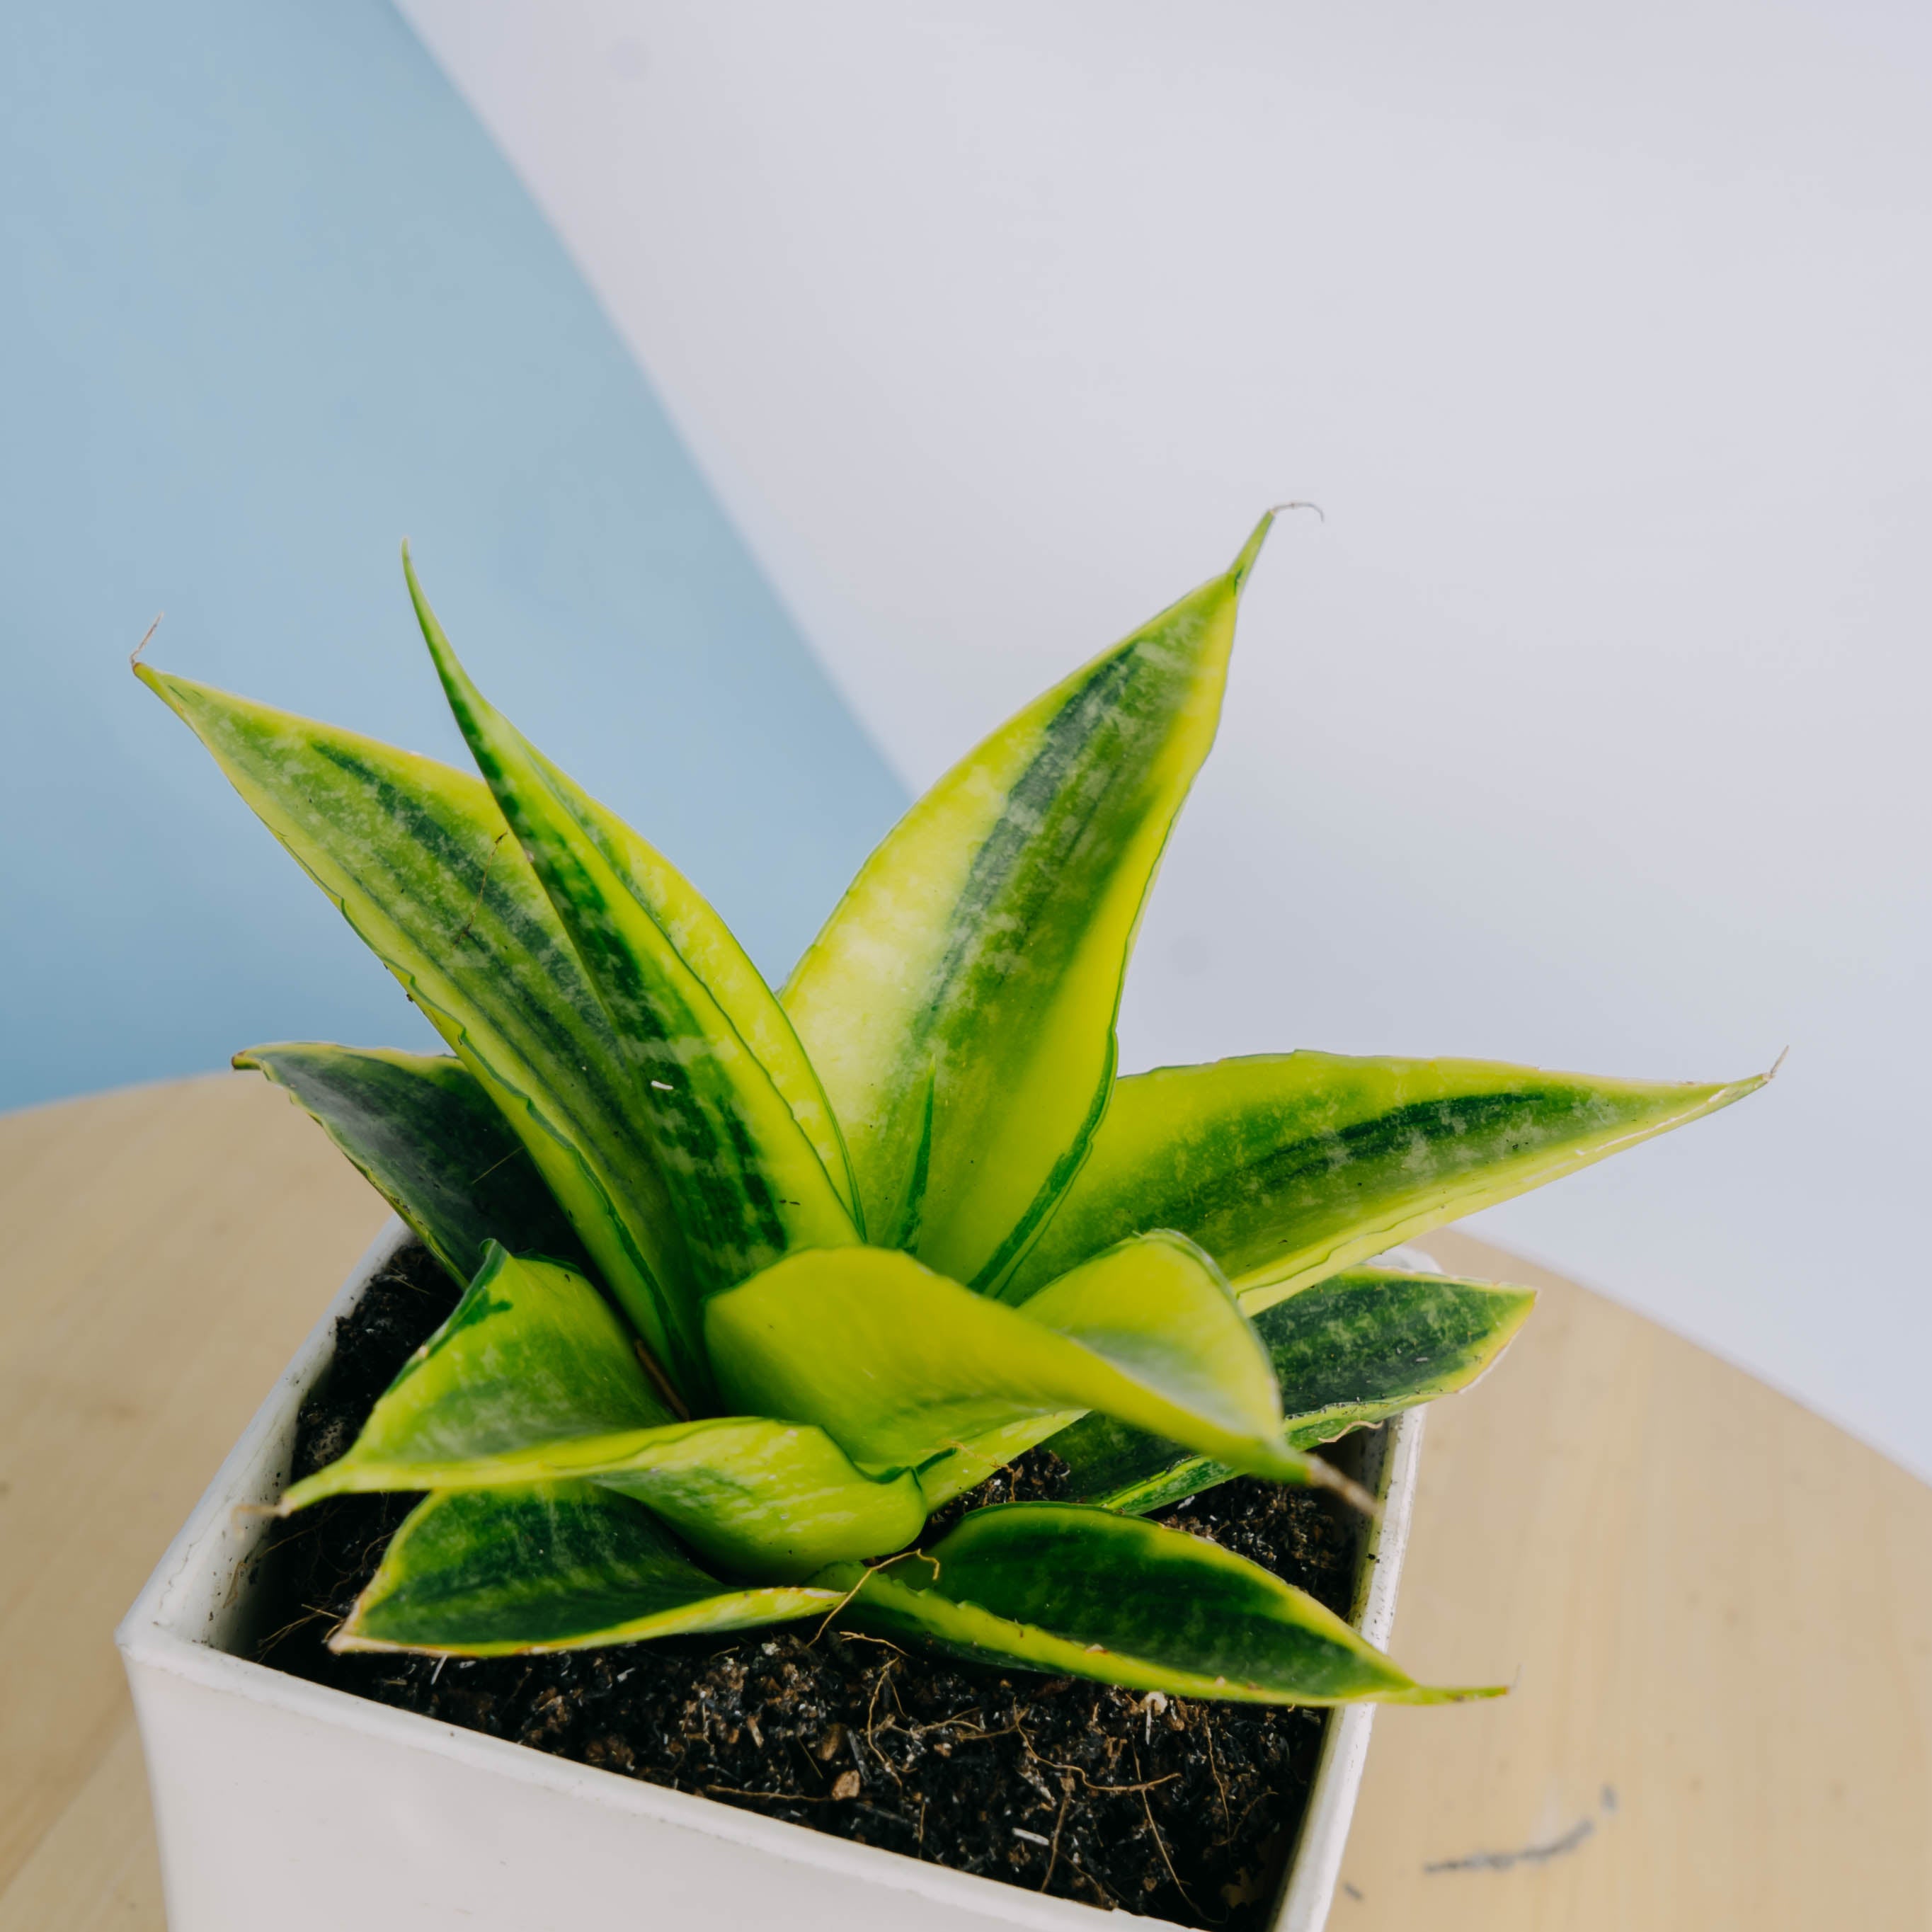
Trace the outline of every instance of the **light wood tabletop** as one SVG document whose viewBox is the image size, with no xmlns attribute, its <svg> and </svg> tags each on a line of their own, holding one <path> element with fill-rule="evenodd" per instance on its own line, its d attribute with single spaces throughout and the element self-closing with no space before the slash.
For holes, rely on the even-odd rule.
<svg viewBox="0 0 1932 1932">
<path fill-rule="evenodd" d="M 1532 1282 L 1542 1304 L 1510 1355 L 1479 1388 L 1432 1410 L 1393 1649 L 1415 1675 L 1437 1682 L 1509 1681 L 1513 1694 L 1493 1704 L 1381 1713 L 1333 1932 L 1558 1932 L 1844 1928 L 1906 1932 L 1932 1925 L 1932 1490 L 1748 1377 L 1598 1296 L 1452 1232 L 1427 1244 L 1456 1271 Z M 286 1100 L 254 1078 L 224 1076 L 113 1094 L 0 1118 L 0 1932 L 157 1932 L 164 1923 L 143 1772 L 110 1630 L 271 1382 L 386 1214 L 379 1201 Z"/>
</svg>

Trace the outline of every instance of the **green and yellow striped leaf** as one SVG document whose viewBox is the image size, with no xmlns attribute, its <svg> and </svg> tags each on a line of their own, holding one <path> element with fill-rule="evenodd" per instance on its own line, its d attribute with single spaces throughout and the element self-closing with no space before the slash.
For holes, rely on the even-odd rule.
<svg viewBox="0 0 1932 1932">
<path fill-rule="evenodd" d="M 1014 1309 L 972 1292 L 897 1252 L 870 1248 L 802 1252 L 706 1304 L 706 1331 L 719 1386 L 729 1403 L 745 1411 L 818 1424 L 863 1469 L 918 1471 L 934 1504 L 963 1487 L 950 1459 L 994 1431 L 1009 1431 L 1007 1454 L 1095 1408 L 1258 1474 L 1287 1482 L 1340 1481 L 1326 1466 L 1284 1442 L 1274 1378 L 1264 1348 L 1210 1263 L 1179 1237 L 1156 1235 L 1122 1245 Z"/>
<path fill-rule="evenodd" d="M 446 1321 L 412 1355 L 375 1406 L 353 1445 L 340 1459 L 291 1487 L 280 1504 L 284 1514 L 332 1494 L 351 1490 L 412 1490 L 451 1486 L 443 1473 L 453 1468 L 518 1456 L 544 1445 L 657 1427 L 674 1420 L 642 1370 L 622 1323 L 584 1277 L 560 1264 L 514 1257 L 492 1242 L 482 1266 Z M 528 1480 L 507 1472 L 499 1480 Z"/>
<path fill-rule="evenodd" d="M 1766 1076 L 1720 1086 L 1653 1083 L 1583 1076 L 1475 1060 L 1357 1058 L 1304 1051 L 1166 1069 L 1119 1080 L 1085 1165 L 1005 1293 L 1011 1299 L 1131 1234 L 1151 1227 L 1178 1229 L 1214 1256 L 1250 1314 L 1358 1261 L 1729 1105 L 1762 1085 Z"/>
<path fill-rule="evenodd" d="M 238 791 L 401 982 L 518 1135 L 646 1345 L 688 1396 L 707 1388 L 687 1257 L 651 1146 L 636 1123 L 633 1078 L 604 1012 L 541 886 L 482 782 L 426 758 L 140 665 L 136 673 L 197 734 Z"/>
<path fill-rule="evenodd" d="M 491 1244 L 484 1265 L 448 1319 L 404 1367 L 344 1456 L 290 1488 L 280 1506 L 286 1514 L 337 1493 L 506 1487 L 566 1479 L 586 1480 L 649 1505 L 706 1559 L 740 1576 L 793 1582 L 837 1559 L 877 1555 L 902 1547 L 916 1537 L 927 1511 L 922 1492 L 910 1474 L 878 1480 L 860 1474 L 830 1437 L 812 1426 L 753 1417 L 674 1421 L 649 1387 L 621 1324 L 585 1279 L 563 1266 L 512 1257 Z"/>
<path fill-rule="evenodd" d="M 1232 567 L 1051 691 L 987 740 L 916 802 L 868 861 L 785 987 L 784 1000 L 844 1128 L 872 1243 L 909 1250 L 933 1269 L 979 1288 L 996 1283 L 1010 1268 L 1078 1166 L 1114 1077 L 1115 1012 L 1138 914 L 1169 830 L 1216 731 L 1240 591 L 1269 524 L 1264 518 Z"/>
<path fill-rule="evenodd" d="M 1281 1389 L 1286 1439 L 1306 1449 L 1470 1385 L 1493 1364 L 1526 1321 L 1535 1300 L 1533 1292 L 1423 1273 L 1367 1268 L 1347 1270 L 1288 1296 L 1255 1317 L 1255 1326 L 1268 1352 Z M 1135 1513 L 1154 1511 L 1236 1474 L 1232 1467 L 1103 1416 L 1091 1414 L 1049 1439 L 1047 1445 L 1069 1465 L 1067 1498 Z"/>
<path fill-rule="evenodd" d="M 1255 1318 L 1282 1389 L 1286 1430 L 1296 1443 L 1311 1447 L 1472 1384 L 1492 1367 L 1526 1322 L 1537 1298 L 1534 1290 L 1424 1272 L 1365 1268 L 1346 1270 L 1277 1302 Z"/>
<path fill-rule="evenodd" d="M 530 1154 L 471 1075 L 454 1057 L 286 1042 L 253 1048 L 233 1057 L 236 1068 L 261 1071 L 321 1125 L 332 1140 L 385 1198 L 457 1280 L 467 1284 L 483 1263 L 484 1244 L 493 1238 L 514 1252 L 539 1254 L 583 1268 L 590 1263 L 575 1232 L 544 1184 Z"/>
<path fill-rule="evenodd" d="M 859 1588 L 841 1619 L 896 1640 L 918 1640 L 983 1664 L 1070 1675 L 1184 1696 L 1276 1704 L 1432 1703 L 1498 1694 L 1496 1689 L 1446 1690 L 1420 1686 L 1316 1600 L 1257 1565 L 1204 1540 L 1107 1510 L 1055 1504 L 1014 1504 L 973 1511 L 933 1548 L 866 1571 L 843 1565 L 817 1580 L 827 1587 Z"/>
<path fill-rule="evenodd" d="M 713 1418 L 663 1428 L 630 1442 L 614 1438 L 598 1452 L 584 1444 L 583 1472 L 599 1486 L 644 1502 L 706 1561 L 732 1576 L 766 1582 L 798 1582 L 832 1562 L 884 1554 L 904 1547 L 919 1536 L 930 1507 L 916 1477 L 907 1472 L 872 1478 L 859 1471 L 830 1436 L 812 1426 L 757 1417 Z M 573 1473 L 560 1458 L 558 1473 Z"/>
<path fill-rule="evenodd" d="M 684 1634 L 724 1631 L 826 1613 L 838 1606 L 842 1592 L 818 1587 L 732 1587 L 704 1572 L 642 1504 L 584 1482 L 560 1482 L 431 1495 L 412 1512 L 392 1540 L 375 1576 L 329 1645 L 338 1652 L 414 1650 L 480 1658 L 604 1646 Z"/>
<path fill-rule="evenodd" d="M 604 1004 L 634 1076 L 635 1111 L 655 1148 L 702 1293 L 732 1286 L 797 1247 L 846 1245 L 858 1240 L 850 1209 L 831 1178 L 845 1180 L 844 1150 L 817 1079 L 778 1003 L 707 904 L 667 861 L 539 754 L 475 688 L 424 598 L 406 552 L 404 563 L 420 623 L 453 712 L 482 774 Z M 790 1078 L 797 1104 L 820 1136 L 816 1147 L 788 1097 L 678 942 L 684 938 Z"/>
</svg>

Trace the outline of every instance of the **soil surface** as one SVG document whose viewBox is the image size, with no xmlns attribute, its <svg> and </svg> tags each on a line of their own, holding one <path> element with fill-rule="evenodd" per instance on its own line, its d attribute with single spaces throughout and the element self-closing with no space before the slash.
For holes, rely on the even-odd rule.
<svg viewBox="0 0 1932 1932">
<path fill-rule="evenodd" d="M 374 1496 L 332 1498 L 281 1525 L 263 1582 L 278 1610 L 256 1654 L 272 1666 L 364 1696 L 612 1771 L 1036 1891 L 1227 1932 L 1245 1932 L 1264 1923 L 1316 1767 L 1324 1713 L 1144 1695 L 1086 1682 L 975 1666 L 804 1622 L 742 1634 L 492 1660 L 329 1653 L 325 1640 L 374 1573 L 388 1538 L 418 1498 Z M 333 1369 L 301 1413 L 295 1476 L 304 1476 L 341 1454 L 404 1360 L 453 1308 L 458 1292 L 425 1250 L 402 1252 L 338 1325 Z M 1240 1552 L 1346 1615 L 1357 1543 L 1354 1521 L 1327 1496 L 1238 1479 L 1190 1500 L 1159 1520 Z M 1053 1497 L 1062 1466 L 1040 1450 L 974 1492 L 974 1502 Z"/>
</svg>

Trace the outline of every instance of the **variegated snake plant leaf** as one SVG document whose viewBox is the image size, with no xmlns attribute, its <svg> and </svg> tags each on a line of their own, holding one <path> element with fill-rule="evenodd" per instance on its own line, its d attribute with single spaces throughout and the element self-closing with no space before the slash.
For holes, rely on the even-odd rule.
<svg viewBox="0 0 1932 1932">
<path fill-rule="evenodd" d="M 424 1492 L 334 1644 L 487 1657 L 820 1618 L 983 1660 L 1203 1697 L 1315 1704 L 1488 1695 L 1420 1687 L 1313 1600 L 1252 1563 L 1146 1514 L 1239 1472 L 1369 1498 L 1313 1451 L 1342 1434 L 1466 1386 L 1495 1362 L 1529 1312 L 1528 1292 L 1364 1264 L 1396 1244 L 1728 1104 L 1760 1084 L 1648 1084 L 1474 1061 L 1357 1059 L 1304 1052 L 1116 1077 L 1115 1018 L 1136 927 L 1166 840 L 1216 733 L 1240 594 L 1270 526 L 1264 518 L 1230 568 L 1053 688 L 947 772 L 877 849 L 778 995 L 673 863 L 556 768 L 489 703 L 457 657 L 404 559 L 421 631 L 480 777 L 137 664 L 443 1036 L 448 1057 L 287 1042 L 240 1054 L 311 1113 L 464 1288 L 455 1310 L 382 1395 L 348 1453 L 287 1492 L 285 1512 L 349 1491 Z M 973 1509 L 934 1539 L 931 1514 L 1042 1441 L 1065 1462 L 1066 1500 Z"/>
</svg>

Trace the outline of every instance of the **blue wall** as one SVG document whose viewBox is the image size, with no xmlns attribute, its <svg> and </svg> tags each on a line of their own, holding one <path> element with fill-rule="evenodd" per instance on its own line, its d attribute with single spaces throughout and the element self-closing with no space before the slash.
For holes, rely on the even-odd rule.
<svg viewBox="0 0 1932 1932">
<path fill-rule="evenodd" d="M 128 676 L 126 656 L 158 610 L 167 615 L 147 655 L 161 665 L 460 761 L 408 610 L 395 553 L 406 533 L 433 600 L 482 683 L 544 748 L 669 852 L 709 891 L 769 974 L 781 974 L 902 800 L 714 504 L 647 386 L 507 166 L 395 15 L 379 2 L 15 0 L 0 13 L 0 522 L 7 560 L 0 595 L 0 1107 L 220 1065 L 237 1047 L 280 1036 L 408 1045 L 428 1036 L 399 991 L 233 796 L 185 730 Z"/>
</svg>

